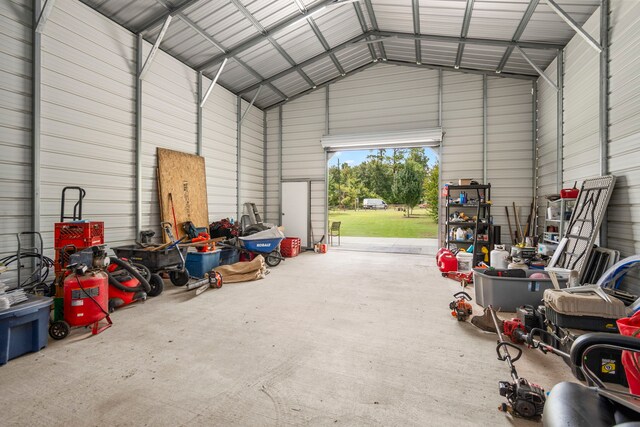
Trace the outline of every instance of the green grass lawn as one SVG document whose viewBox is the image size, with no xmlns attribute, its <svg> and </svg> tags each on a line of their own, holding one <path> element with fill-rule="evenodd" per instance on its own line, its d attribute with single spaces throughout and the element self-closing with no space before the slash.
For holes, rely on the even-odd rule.
<svg viewBox="0 0 640 427">
<path fill-rule="evenodd" d="M 337 221 L 341 221 L 341 236 L 372 237 L 390 237 L 413 238 L 436 238 L 438 226 L 433 220 L 428 217 L 424 209 L 420 209 L 416 208 L 410 218 L 405 217 L 403 212 L 390 208 L 386 210 L 363 210 L 355 211 L 351 210 L 343 211 L 335 210 L 329 211 L 329 222 Z"/>
</svg>

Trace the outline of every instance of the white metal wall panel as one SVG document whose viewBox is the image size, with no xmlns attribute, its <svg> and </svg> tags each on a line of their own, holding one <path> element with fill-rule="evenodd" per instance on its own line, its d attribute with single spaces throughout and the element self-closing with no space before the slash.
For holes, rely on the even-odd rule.
<svg viewBox="0 0 640 427">
<path fill-rule="evenodd" d="M 637 159 L 640 148 L 640 85 L 638 70 L 640 63 L 639 47 L 640 43 L 640 2 L 632 0 L 612 1 L 610 21 L 612 28 L 610 32 L 610 67 L 609 158 L 609 172 L 618 177 L 616 187 L 609 205 L 608 214 L 608 230 L 609 246 L 620 250 L 623 257 L 640 253 L 640 164 Z M 626 285 L 632 293 L 640 292 L 637 278 Z"/>
<path fill-rule="evenodd" d="M 443 121 L 442 126 L 445 133 L 443 138 L 441 176 L 442 182 L 456 181 L 460 178 L 472 178 L 482 182 L 483 138 L 483 87 L 482 76 L 449 72 L 443 72 Z"/>
<path fill-rule="evenodd" d="M 557 91 L 540 77 L 538 84 L 537 123 L 538 128 L 537 135 L 537 171 L 536 178 L 539 233 L 543 231 L 546 205 L 545 195 L 557 193 Z M 545 71 L 553 80 L 557 74 L 557 60 L 554 60 Z"/>
<path fill-rule="evenodd" d="M 564 183 L 573 185 L 574 181 L 580 181 L 586 178 L 600 175 L 599 161 L 599 55 L 582 37 L 578 36 L 572 39 L 565 48 L 564 103 L 564 136 L 563 143 Z M 587 21 L 583 27 L 594 39 L 599 39 L 599 26 L 600 14 L 598 9 Z"/>
<path fill-rule="evenodd" d="M 441 151 L 442 155 L 440 165 L 441 183 L 457 182 L 459 178 L 472 178 L 480 182 L 482 181 L 483 157 L 483 85 L 482 76 L 449 72 L 443 72 L 443 88 L 442 125 L 444 133 Z M 445 215 L 443 203 L 441 205 L 440 218 Z"/>
<path fill-rule="evenodd" d="M 0 220 L 2 226 L 0 233 L 0 258 L 16 250 L 15 232 L 31 230 L 31 143 L 31 66 L 32 0 L 15 0 L 0 2 L 0 150 L 2 154 L 0 158 Z"/>
<path fill-rule="evenodd" d="M 314 237 L 318 240 L 324 233 L 324 209 L 318 209 L 318 200 L 324 200 L 325 155 L 320 143 L 320 139 L 325 132 L 325 90 L 320 90 L 288 103 L 283 106 L 282 162 L 282 180 L 308 179 L 319 182 L 312 185 L 311 193 L 312 205 L 311 219 Z"/>
<path fill-rule="evenodd" d="M 215 86 L 203 108 L 203 123 L 202 154 L 205 158 L 205 164 L 207 175 L 209 218 L 211 222 L 224 218 L 237 218 L 237 97 L 220 86 Z M 204 78 L 204 87 L 208 87 L 211 80 Z"/>
<path fill-rule="evenodd" d="M 263 197 L 264 191 L 263 185 L 264 181 L 264 171 L 263 112 L 255 106 L 251 106 L 244 118 L 241 129 L 241 175 L 240 179 L 241 191 L 241 206 L 247 202 L 254 202 L 262 215 L 264 207 Z M 242 113 L 246 110 L 249 104 L 248 102 L 242 101 Z"/>
<path fill-rule="evenodd" d="M 274 108 L 266 112 L 267 129 L 266 132 L 266 160 L 265 164 L 266 172 L 266 201 L 267 205 L 264 211 L 264 218 L 267 223 L 279 224 L 279 194 L 280 190 L 279 175 L 280 151 L 279 134 L 280 136 L 279 117 L 279 108 Z"/>
<path fill-rule="evenodd" d="M 533 119 L 532 82 L 512 79 L 494 78 L 487 78 L 487 178 L 491 186 L 492 216 L 496 225 L 501 225 L 502 242 L 510 243 L 505 207 L 512 209 L 512 203 L 516 204 L 521 224 L 524 230 L 533 195 Z"/>
<path fill-rule="evenodd" d="M 379 64 L 374 67 L 331 85 L 329 98 L 330 126 L 330 134 L 334 135 L 366 132 L 422 129 L 437 126 L 438 114 L 438 71 L 383 64 Z"/>
<path fill-rule="evenodd" d="M 160 220 L 157 190 L 157 159 L 156 152 L 158 147 L 193 154 L 197 151 L 197 72 L 165 53 L 159 50 L 152 65 L 143 82 L 142 105 L 143 110 L 142 117 L 142 163 L 143 191 L 142 224 L 143 229 L 152 229 L 160 236 Z M 148 55 L 151 45 L 145 42 L 143 52 L 144 59 Z"/>
<path fill-rule="evenodd" d="M 42 83 L 41 226 L 47 249 L 53 246 L 53 223 L 59 220 L 61 189 L 66 186 L 80 186 L 86 189 L 87 195 L 83 208 L 84 218 L 105 221 L 105 241 L 111 245 L 127 243 L 135 238 L 135 205 L 133 189 L 135 185 L 134 147 L 135 127 L 135 37 L 128 31 L 81 3 L 65 1 L 56 3 L 42 37 Z"/>
</svg>

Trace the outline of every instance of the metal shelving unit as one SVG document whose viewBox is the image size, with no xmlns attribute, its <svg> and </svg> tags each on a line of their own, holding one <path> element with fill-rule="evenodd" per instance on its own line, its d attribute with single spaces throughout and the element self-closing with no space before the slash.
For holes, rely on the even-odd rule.
<svg viewBox="0 0 640 427">
<path fill-rule="evenodd" d="M 572 213 L 575 206 L 576 199 L 561 198 L 553 201 L 547 200 L 547 209 L 545 212 L 545 220 L 543 240 L 546 243 L 558 244 L 566 232 L 566 227 L 569 222 Z M 549 218 L 549 210 L 558 207 L 558 218 Z M 557 229 L 550 231 L 550 227 Z"/>
<path fill-rule="evenodd" d="M 490 195 L 491 187 L 490 183 L 485 185 L 448 185 L 448 192 L 445 198 L 446 213 L 446 217 L 444 221 L 445 229 L 445 247 L 449 248 L 453 247 L 458 248 L 458 245 L 473 245 L 474 265 L 484 260 L 484 256 L 480 248 L 484 246 L 490 251 L 493 249 L 493 237 L 491 219 L 491 204 L 486 202 L 491 200 Z M 471 228 L 473 231 L 473 239 L 458 240 L 452 237 L 452 230 L 456 227 Z M 463 212 L 471 218 L 475 216 L 476 221 L 450 221 L 450 215 L 458 210 Z M 468 190 L 468 197 L 475 198 L 474 201 L 468 201 L 465 203 L 459 203 L 460 193 Z M 486 235 L 486 240 L 478 240 L 478 234 Z"/>
</svg>

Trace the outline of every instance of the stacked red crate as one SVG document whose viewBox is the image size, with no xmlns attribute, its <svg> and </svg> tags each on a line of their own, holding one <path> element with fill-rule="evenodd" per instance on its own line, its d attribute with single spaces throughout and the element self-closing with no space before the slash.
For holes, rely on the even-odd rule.
<svg viewBox="0 0 640 427">
<path fill-rule="evenodd" d="M 280 251 L 283 257 L 293 257 L 297 256 L 300 252 L 301 248 L 301 239 L 296 237 L 290 237 L 283 239 L 280 245 Z"/>
</svg>

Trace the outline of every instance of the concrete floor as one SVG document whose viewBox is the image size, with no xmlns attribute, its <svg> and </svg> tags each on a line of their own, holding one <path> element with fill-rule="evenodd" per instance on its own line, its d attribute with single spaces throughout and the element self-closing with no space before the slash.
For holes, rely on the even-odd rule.
<svg viewBox="0 0 640 427">
<path fill-rule="evenodd" d="M 336 250 L 343 250 L 367 252 L 401 253 L 419 255 L 435 255 L 439 248 L 438 239 L 424 238 L 388 238 L 364 237 L 342 236 L 338 246 L 338 239 L 334 238 L 331 249 Z"/>
<path fill-rule="evenodd" d="M 334 251 L 324 254 L 307 253 L 283 263 L 262 281 L 227 285 L 194 298 L 194 294 L 169 285 L 162 296 L 121 310 L 113 315 L 114 327 L 95 337 L 77 329 L 65 341 L 53 342 L 41 352 L 16 358 L 0 369 L 0 402 L 2 425 L 13 426 L 147 425 L 154 426 L 407 425 L 534 425 L 530 421 L 514 420 L 496 409 L 502 401 L 497 389 L 498 380 L 509 379 L 507 365 L 495 359 L 495 335 L 481 332 L 468 323 L 459 323 L 451 317 L 447 306 L 458 284 L 440 277 L 430 256 Z M 548 389 L 558 381 L 573 379 L 561 359 L 529 350 L 517 365 L 520 374 Z"/>
</svg>

